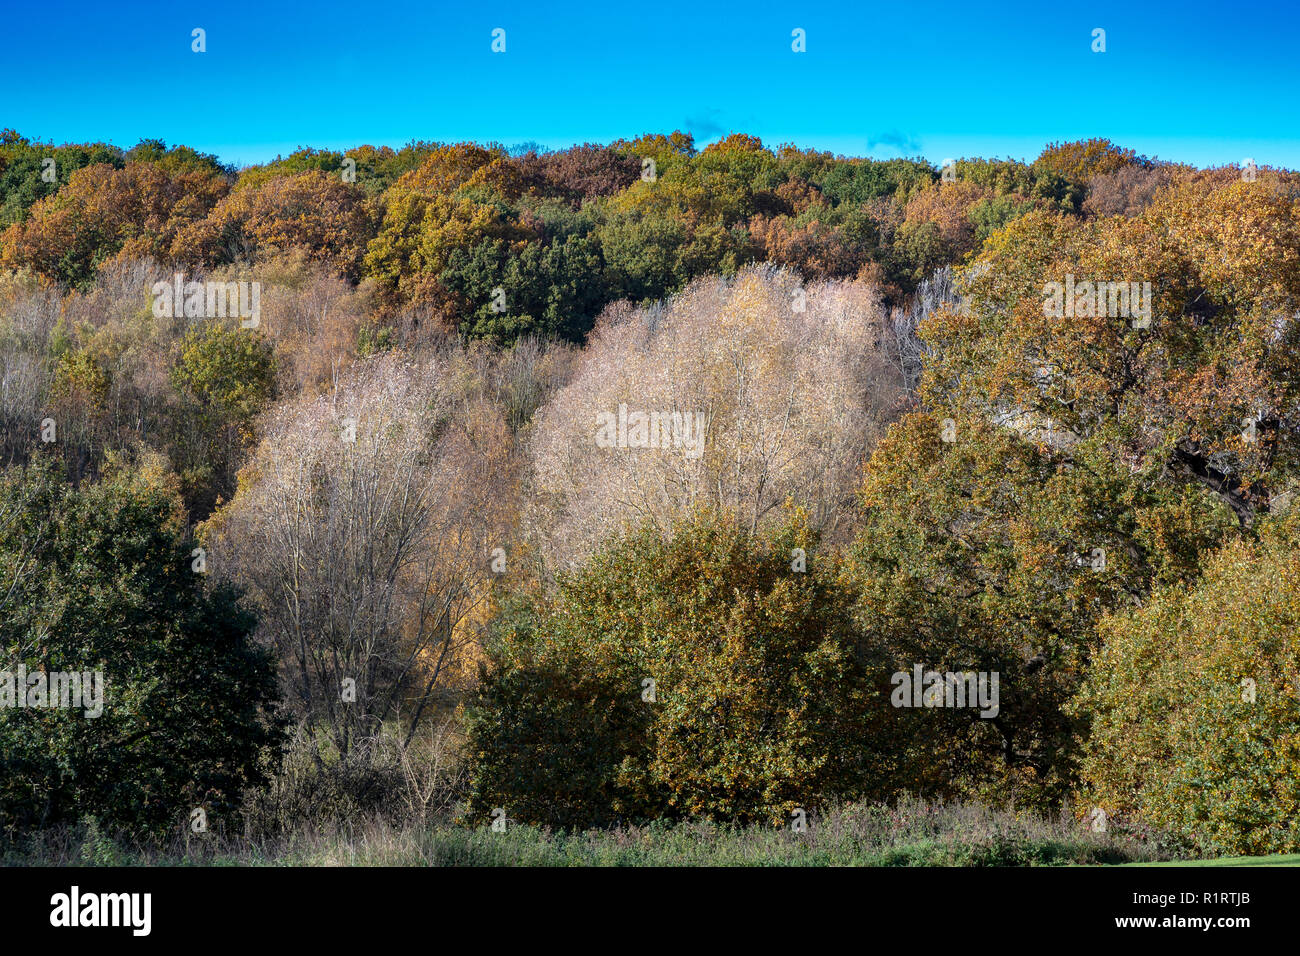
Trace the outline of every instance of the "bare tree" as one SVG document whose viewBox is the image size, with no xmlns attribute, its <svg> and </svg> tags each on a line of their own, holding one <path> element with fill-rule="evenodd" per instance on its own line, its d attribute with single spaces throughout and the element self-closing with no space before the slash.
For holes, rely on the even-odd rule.
<svg viewBox="0 0 1300 956">
<path fill-rule="evenodd" d="M 930 346 L 920 337 L 919 328 L 939 308 L 963 309 L 967 307 L 958 289 L 958 279 L 951 266 L 945 265 L 936 270 L 931 276 L 922 280 L 905 308 L 893 308 L 890 314 L 890 333 L 886 340 L 886 350 L 910 392 L 919 386 L 925 361 L 930 354 Z"/>
<path fill-rule="evenodd" d="M 512 517 L 514 459 L 509 432 L 499 411 L 483 402 L 455 410 L 444 371 L 436 362 L 413 363 L 399 355 L 388 354 L 353 366 L 331 395 L 302 399 L 278 410 L 241 478 L 239 493 L 209 524 L 215 563 L 244 583 L 264 613 L 263 630 L 280 654 L 287 691 L 308 723 L 325 730 L 339 754 L 365 760 L 382 725 L 397 726 L 404 748 L 424 718 L 439 707 L 476 645 L 475 623 L 489 597 L 491 550 L 504 545 Z"/>
<path fill-rule="evenodd" d="M 0 277 L 0 464 L 24 460 L 32 443 L 36 441 L 50 387 L 53 365 L 49 357 L 49 343 L 61 313 L 59 290 L 55 287 L 41 286 L 32 277 L 11 275 Z"/>
<path fill-rule="evenodd" d="M 789 500 L 805 508 L 812 523 L 833 537 L 844 529 L 865 458 L 907 385 L 885 352 L 885 319 L 876 289 L 862 282 L 834 281 L 804 286 L 796 274 L 769 266 L 747 268 L 733 279 L 699 279 L 670 301 L 642 310 L 621 303 L 607 311 L 591 336 L 571 381 L 539 411 L 531 444 L 534 483 L 529 526 L 546 565 L 562 567 L 579 560 L 605 536 L 630 523 L 650 522 L 663 527 L 692 507 L 708 505 L 729 509 L 753 529 Z M 597 440 L 600 416 L 620 415 L 620 405 L 630 412 L 701 415 L 705 434 L 698 454 L 672 442 L 646 447 L 605 447 Z"/>
</svg>

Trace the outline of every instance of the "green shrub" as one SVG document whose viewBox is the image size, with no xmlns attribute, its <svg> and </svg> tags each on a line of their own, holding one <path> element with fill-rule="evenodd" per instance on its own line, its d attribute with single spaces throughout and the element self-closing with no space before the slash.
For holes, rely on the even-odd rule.
<svg viewBox="0 0 1300 956">
<path fill-rule="evenodd" d="M 1300 520 L 1294 515 L 1267 524 L 1258 542 L 1232 543 L 1209 561 L 1201 581 L 1189 592 L 1173 586 L 1159 591 L 1141 611 L 1108 619 L 1101 628 L 1105 643 L 1076 706 L 1092 720 L 1084 763 L 1085 801 L 1104 810 L 1121 825 L 1164 827 L 1223 853 L 1267 853 L 1300 850 L 1300 566 Z"/>
<path fill-rule="evenodd" d="M 196 571 L 174 481 L 148 460 L 131 473 L 112 461 L 105 481 L 73 489 L 52 462 L 40 455 L 32 465 L 0 475 L 0 671 L 8 671 L 13 692 L 19 665 L 28 672 L 101 672 L 98 717 L 89 698 L 79 707 L 0 707 L 0 829 L 19 830 L 74 822 L 93 814 L 98 825 L 118 829 L 157 829 L 180 824 L 198 806 L 214 817 L 233 810 L 243 789 L 258 782 L 263 762 L 277 744 L 274 662 L 250 639 L 256 622 L 227 587 L 207 588 Z"/>
<path fill-rule="evenodd" d="M 927 796 L 972 797 L 1054 810 L 1067 803 L 1076 780 L 1080 722 L 1065 709 L 1087 672 L 1102 615 L 1142 599 L 1156 582 L 1181 580 L 1194 575 L 1200 556 L 1233 531 L 1233 516 L 1207 492 L 1134 481 L 1080 441 L 1065 452 L 978 419 L 945 419 L 922 411 L 897 421 L 873 451 L 862 492 L 863 520 L 848 562 L 856 581 L 859 628 L 894 657 L 893 669 L 905 671 L 917 663 L 941 671 L 998 672 L 1000 710 L 989 720 L 974 709 L 914 709 L 897 712 L 895 742 L 902 788 Z"/>
<path fill-rule="evenodd" d="M 755 539 L 724 517 L 699 515 L 676 526 L 668 538 L 650 527 L 626 535 L 560 584 L 556 595 L 506 619 L 470 719 L 469 752 L 475 764 L 469 816 L 483 820 L 498 806 L 510 820 L 582 828 L 622 820 L 698 817 L 732 820 L 787 820 L 792 809 L 873 792 L 886 785 L 880 710 L 887 706 L 887 673 L 869 665 L 869 650 L 854 639 L 834 559 L 817 553 L 812 536 L 798 520 Z M 796 547 L 807 552 L 807 571 L 792 570 Z"/>
</svg>

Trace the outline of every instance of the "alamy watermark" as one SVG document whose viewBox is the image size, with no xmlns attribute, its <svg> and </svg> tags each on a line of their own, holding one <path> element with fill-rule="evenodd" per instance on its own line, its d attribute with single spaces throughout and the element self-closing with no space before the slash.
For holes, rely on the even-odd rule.
<svg viewBox="0 0 1300 956">
<path fill-rule="evenodd" d="M 98 718 L 103 712 L 105 689 L 104 677 L 102 671 L 36 671 L 29 673 L 24 665 L 20 664 L 15 671 L 6 670 L 0 671 L 0 709 L 82 709 L 86 718 Z"/>
<path fill-rule="evenodd" d="M 149 892 L 113 893 L 81 892 L 79 886 L 73 885 L 68 893 L 56 893 L 50 898 L 51 912 L 49 920 L 52 928 L 102 927 L 129 927 L 135 937 L 150 936 L 152 896 Z"/>
<path fill-rule="evenodd" d="M 1152 291 L 1150 282 L 1092 281 L 1087 280 L 1076 283 L 1072 274 L 1066 273 L 1064 282 L 1048 282 L 1043 286 L 1045 316 L 1052 318 L 1095 317 L 1132 318 L 1134 328 L 1149 328 L 1152 315 Z"/>
<path fill-rule="evenodd" d="M 184 274 L 176 273 L 172 282 L 160 281 L 153 285 L 153 315 L 157 318 L 240 318 L 243 328 L 257 328 L 260 323 L 260 305 L 261 287 L 259 282 L 185 281 Z"/>
<path fill-rule="evenodd" d="M 617 412 L 603 411 L 597 413 L 595 443 L 600 448 L 628 448 L 681 449 L 688 459 L 698 459 L 703 455 L 706 421 L 704 412 L 657 411 L 653 412 L 629 411 L 627 404 L 619 404 Z"/>
<path fill-rule="evenodd" d="M 914 707 L 979 708 L 981 718 L 995 718 L 999 712 L 999 672 L 942 672 L 924 669 L 922 665 L 916 664 L 910 673 L 906 671 L 895 672 L 890 679 L 895 688 L 890 695 L 893 707 Z"/>
</svg>

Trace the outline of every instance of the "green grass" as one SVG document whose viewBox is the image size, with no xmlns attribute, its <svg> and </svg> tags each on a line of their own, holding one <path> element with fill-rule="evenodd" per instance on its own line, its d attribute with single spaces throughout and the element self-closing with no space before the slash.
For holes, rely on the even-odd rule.
<svg viewBox="0 0 1300 956">
<path fill-rule="evenodd" d="M 39 865 L 70 864 L 300 866 L 372 865 L 401 866 L 1056 866 L 1159 862 L 1175 856 L 1171 850 L 1106 833 L 1094 833 L 1070 817 L 1048 818 L 1025 812 L 992 809 L 975 804 L 946 804 L 904 799 L 896 805 L 851 805 L 809 819 L 805 833 L 770 825 L 735 826 L 699 820 L 574 832 L 511 824 L 502 832 L 440 820 L 394 827 L 377 820 L 351 827 L 304 828 L 268 840 L 220 839 L 215 834 L 189 835 L 163 847 L 133 845 L 90 826 L 34 835 L 0 854 L 0 863 Z"/>
<path fill-rule="evenodd" d="M 1221 867 L 1248 866 L 1300 866 L 1300 854 L 1278 854 L 1265 856 L 1237 857 L 1229 856 L 1200 860 L 1176 860 L 1147 863 L 1135 862 L 1123 864 L 1127 866 L 1168 866 Z"/>
</svg>

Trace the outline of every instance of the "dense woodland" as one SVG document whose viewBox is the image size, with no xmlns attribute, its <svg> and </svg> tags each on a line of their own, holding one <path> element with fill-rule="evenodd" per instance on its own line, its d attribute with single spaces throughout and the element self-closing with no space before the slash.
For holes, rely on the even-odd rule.
<svg viewBox="0 0 1300 956">
<path fill-rule="evenodd" d="M 461 143 L 300 152 L 239 171 L 184 146 L 39 143 L 5 130 L 0 151 L 0 669 L 104 670 L 110 692 L 102 718 L 48 709 L 0 709 L 0 829 L 11 835 L 89 819 L 147 834 L 184 829 L 196 807 L 229 833 L 371 814 L 540 823 L 570 829 L 692 818 L 783 824 L 793 812 L 914 795 L 1108 818 L 1110 828 L 1231 853 L 1300 850 L 1300 413 L 1300 177 L 1286 169 L 1197 168 L 1140 156 L 1104 140 L 1049 145 L 1034 162 L 965 158 L 949 164 L 840 157 L 734 134 L 701 149 L 683 132 L 543 153 Z M 890 675 L 915 666 L 1000 673 L 1000 712 L 891 707 Z M 620 408 L 703 414 L 704 449 L 601 447 L 595 422 Z M 180 274 L 186 282 L 258 282 L 260 321 L 159 312 L 152 289 Z M 1044 307 L 1046 284 L 1150 283 L 1149 322 L 1085 292 L 1065 318 Z"/>
</svg>

